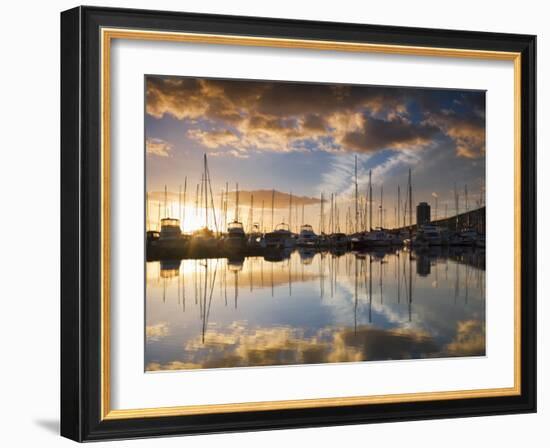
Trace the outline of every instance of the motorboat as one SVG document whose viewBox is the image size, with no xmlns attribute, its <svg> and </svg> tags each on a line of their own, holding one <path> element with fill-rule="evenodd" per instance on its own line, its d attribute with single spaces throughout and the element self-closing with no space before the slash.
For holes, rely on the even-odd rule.
<svg viewBox="0 0 550 448">
<path fill-rule="evenodd" d="M 363 241 L 365 245 L 369 247 L 388 246 L 392 244 L 392 236 L 388 232 L 381 228 L 379 228 L 372 231 L 365 233 L 363 237 Z"/>
<path fill-rule="evenodd" d="M 179 219 L 171 218 L 162 218 L 161 221 L 161 228 L 159 234 L 159 241 L 163 241 L 176 240 L 181 237 L 181 231 Z"/>
<path fill-rule="evenodd" d="M 300 247 L 312 247 L 316 246 L 318 241 L 318 237 L 313 230 L 311 225 L 306 224 L 301 226 L 299 235 L 296 241 L 296 245 Z"/>
<path fill-rule="evenodd" d="M 462 231 L 461 231 L 459 235 L 461 240 L 461 244 L 463 245 L 470 246 L 476 245 L 477 239 L 478 241 L 479 236 L 476 230 L 472 229 L 466 229 Z"/>
<path fill-rule="evenodd" d="M 331 247 L 347 247 L 349 243 L 349 239 L 347 235 L 343 233 L 334 233 L 329 236 L 329 238 Z"/>
<path fill-rule="evenodd" d="M 477 245 L 478 238 L 480 240 L 480 235 L 473 229 L 465 229 L 453 235 L 450 239 L 450 244 L 460 246 L 473 246 Z"/>
<path fill-rule="evenodd" d="M 253 249 L 261 247 L 263 238 L 263 234 L 261 233 L 259 224 L 255 223 L 252 227 L 252 229 L 248 236 L 247 240 L 247 244 L 249 248 Z"/>
<path fill-rule="evenodd" d="M 147 233 L 147 241 L 160 249 L 178 249 L 184 246 L 188 239 L 182 234 L 179 219 L 173 218 L 163 218 L 161 221 L 161 225 L 160 232 L 150 234 L 150 232 Z"/>
<path fill-rule="evenodd" d="M 281 223 L 276 226 L 274 230 L 265 234 L 263 241 L 263 247 L 267 249 L 286 249 L 294 247 L 296 243 L 296 239 L 294 234 L 290 230 L 288 224 L 284 223 Z"/>
<path fill-rule="evenodd" d="M 234 221 L 228 224 L 227 233 L 223 239 L 224 248 L 227 250 L 241 250 L 245 247 L 247 242 L 242 222 Z"/>
<path fill-rule="evenodd" d="M 422 245 L 430 245 L 437 246 L 442 244 L 442 240 L 441 233 L 437 227 L 432 225 L 422 225 L 418 231 L 413 244 L 416 245 L 416 240 Z"/>
</svg>

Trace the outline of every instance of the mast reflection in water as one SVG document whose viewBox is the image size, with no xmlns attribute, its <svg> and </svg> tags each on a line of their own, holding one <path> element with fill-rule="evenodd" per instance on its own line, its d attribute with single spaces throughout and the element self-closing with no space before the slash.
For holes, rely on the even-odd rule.
<svg viewBox="0 0 550 448">
<path fill-rule="evenodd" d="M 174 260 L 147 263 L 145 370 L 171 370 L 413 359 L 467 356 L 484 356 L 485 349 L 485 252 L 470 248 L 433 248 L 422 252 L 390 251 L 333 253 L 310 250 L 287 252 L 269 258 Z"/>
</svg>

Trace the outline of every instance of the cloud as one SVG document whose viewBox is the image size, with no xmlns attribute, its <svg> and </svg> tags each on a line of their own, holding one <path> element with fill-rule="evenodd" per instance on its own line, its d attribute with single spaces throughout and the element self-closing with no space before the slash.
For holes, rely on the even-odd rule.
<svg viewBox="0 0 550 448">
<path fill-rule="evenodd" d="M 185 359 L 171 361 L 164 364 L 152 363 L 148 365 L 147 370 L 174 370 L 200 368 L 216 368 L 325 363 L 369 361 L 399 359 L 422 358 L 438 355 L 439 351 L 437 346 L 430 336 L 421 330 L 409 329 L 388 330 L 359 325 L 357 329 L 325 327 L 308 336 L 303 329 L 284 327 L 256 328 L 248 329 L 245 323 L 235 322 L 224 332 L 209 327 L 203 340 L 202 335 L 189 341 L 185 346 Z"/>
<path fill-rule="evenodd" d="M 454 340 L 446 346 L 446 350 L 450 356 L 480 356 L 485 355 L 485 324 L 478 320 L 466 320 L 457 323 L 457 332 Z"/>
<path fill-rule="evenodd" d="M 456 156 L 471 159 L 476 159 L 485 156 L 486 133 L 485 126 L 485 112 L 479 109 L 474 109 L 471 113 L 467 114 L 444 110 L 437 112 L 428 114 L 428 118 L 424 122 L 430 125 L 436 126 L 455 143 Z"/>
<path fill-rule="evenodd" d="M 179 361 L 172 361 L 164 364 L 157 362 L 150 362 L 146 365 L 145 370 L 148 371 L 176 370 L 180 370 L 197 369 L 201 368 L 201 364 L 187 363 Z"/>
<path fill-rule="evenodd" d="M 198 129 L 192 129 L 187 132 L 188 136 L 193 139 L 196 140 L 208 148 L 218 148 L 222 146 L 237 145 L 239 144 L 240 140 L 239 136 L 229 130 L 225 130 L 205 131 Z"/>
<path fill-rule="evenodd" d="M 479 157 L 484 153 L 484 115 L 485 101 L 483 92 L 455 92 L 446 90 L 263 81 L 226 80 L 148 76 L 146 91 L 146 113 L 155 118 L 170 116 L 180 120 L 191 120 L 195 126 L 187 135 L 209 149 L 216 149 L 215 156 L 242 157 L 249 151 L 270 151 L 274 152 L 303 151 L 315 149 L 325 151 L 352 151 L 368 153 L 383 149 L 408 150 L 427 147 L 443 135 L 453 140 L 457 156 L 470 158 Z"/>
<path fill-rule="evenodd" d="M 169 157 L 171 152 L 173 148 L 172 144 L 161 139 L 152 138 L 146 140 L 146 153 L 152 155 L 163 157 Z"/>
<path fill-rule="evenodd" d="M 319 187 L 321 190 L 338 192 L 339 198 L 345 200 L 353 200 L 355 192 L 354 182 L 350 181 L 354 178 L 354 157 L 340 157 L 334 156 L 322 177 L 322 181 Z M 396 173 L 412 165 L 417 165 L 421 158 L 417 151 L 410 150 L 403 150 L 401 151 L 389 152 L 382 162 L 376 163 L 370 171 L 373 190 L 373 204 L 378 204 L 379 187 L 385 183 Z M 358 177 L 359 195 L 366 196 L 369 177 L 369 167 L 373 164 L 371 159 L 372 154 L 367 155 L 360 155 L 358 158 Z M 407 177 L 403 175 L 404 183 Z"/>
<path fill-rule="evenodd" d="M 154 325 L 150 325 L 146 326 L 146 336 L 147 342 L 155 342 L 166 337 L 169 333 L 169 325 L 165 322 L 161 322 Z"/>
<path fill-rule="evenodd" d="M 400 117 L 397 117 L 392 120 L 383 120 L 370 117 L 363 117 L 362 125 L 356 130 L 344 134 L 339 140 L 342 146 L 347 149 L 359 152 L 371 152 L 386 148 L 393 149 L 411 149 L 423 147 L 429 145 L 434 137 L 439 131 L 438 127 L 427 124 L 412 124 L 411 122 Z"/>
<path fill-rule="evenodd" d="M 230 150 L 222 151 L 209 152 L 209 155 L 215 157 L 232 157 L 236 158 L 245 159 L 249 158 L 249 154 L 245 152 L 234 149 Z"/>
</svg>

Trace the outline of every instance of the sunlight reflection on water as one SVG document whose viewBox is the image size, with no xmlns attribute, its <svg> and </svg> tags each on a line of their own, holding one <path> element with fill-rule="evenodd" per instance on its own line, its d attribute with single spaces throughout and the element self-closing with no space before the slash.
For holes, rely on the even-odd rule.
<svg viewBox="0 0 550 448">
<path fill-rule="evenodd" d="M 297 250 L 273 258 L 253 257 L 244 259 L 174 260 L 147 263 L 146 302 L 146 337 L 145 370 L 166 370 L 388 360 L 465 356 L 481 356 L 485 354 L 485 253 L 471 248 L 434 248 L 423 252 L 409 252 L 394 250 L 342 254 Z"/>
</svg>

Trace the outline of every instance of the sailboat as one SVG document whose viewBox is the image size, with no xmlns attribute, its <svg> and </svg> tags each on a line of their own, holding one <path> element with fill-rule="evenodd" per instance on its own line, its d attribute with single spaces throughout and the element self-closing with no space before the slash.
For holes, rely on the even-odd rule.
<svg viewBox="0 0 550 448">
<path fill-rule="evenodd" d="M 254 196 L 255 195 L 251 194 L 250 199 L 250 205 L 247 228 L 248 226 L 248 234 L 246 240 L 246 244 L 249 249 L 257 249 L 261 248 L 262 235 L 261 228 L 261 224 L 254 221 Z M 261 221 L 263 224 L 263 219 L 264 205 L 262 200 L 261 215 Z"/>
<path fill-rule="evenodd" d="M 331 232 L 329 236 L 329 243 L 332 248 L 339 249 L 343 249 L 347 247 L 349 243 L 349 237 L 344 233 L 340 232 L 338 214 L 338 209 L 336 203 L 335 196 L 333 193 L 331 196 Z"/>
<path fill-rule="evenodd" d="M 217 228 L 216 216 L 213 212 L 214 208 L 213 203 L 213 198 L 206 153 L 204 155 L 204 173 L 202 177 L 203 186 L 201 191 L 204 191 L 204 210 L 205 216 L 204 227 L 193 232 L 191 242 L 192 246 L 196 249 L 207 250 L 216 248 L 218 245 L 218 240 L 215 236 L 214 232 L 209 227 L 209 222 L 210 209 L 211 207 L 215 226 Z M 209 191 L 210 193 L 210 202 L 209 199 Z"/>
<path fill-rule="evenodd" d="M 379 227 L 372 229 L 372 195 L 371 172 L 369 172 L 369 227 L 369 231 L 355 235 L 352 239 L 351 243 L 353 249 L 359 249 L 373 247 L 386 247 L 392 245 L 393 239 L 391 234 L 382 227 L 383 221 L 383 188 L 381 187 L 380 203 L 379 208 Z"/>
<path fill-rule="evenodd" d="M 244 230 L 243 224 L 239 220 L 239 195 L 238 182 L 236 185 L 235 216 L 232 222 L 228 224 L 227 233 L 223 241 L 225 249 L 231 251 L 238 251 L 244 249 L 246 245 L 246 236 Z"/>
<path fill-rule="evenodd" d="M 287 249 L 291 249 L 295 247 L 296 243 L 296 235 L 291 231 L 292 209 L 292 193 L 290 193 L 289 200 L 289 224 L 282 222 L 275 226 L 274 230 L 265 234 L 262 243 L 262 247 L 266 248 Z M 273 215 L 273 209 L 272 211 L 272 217 Z"/>
</svg>

